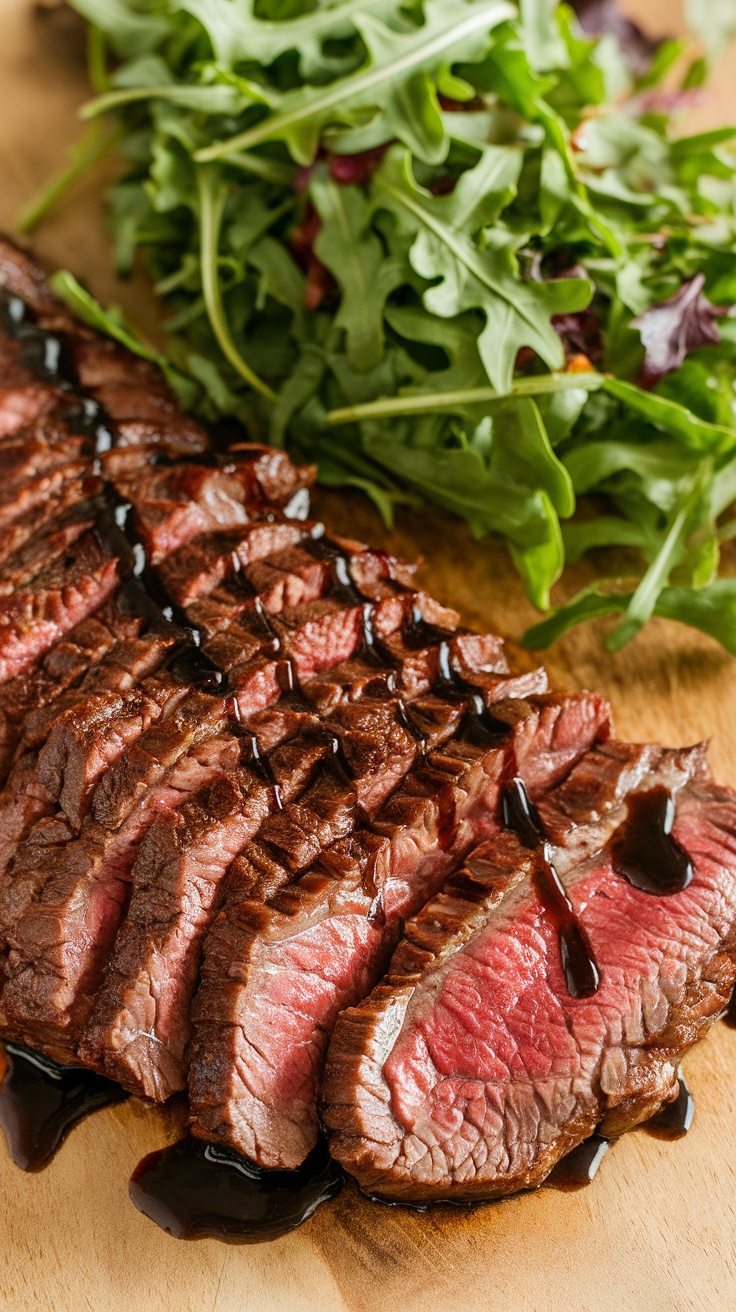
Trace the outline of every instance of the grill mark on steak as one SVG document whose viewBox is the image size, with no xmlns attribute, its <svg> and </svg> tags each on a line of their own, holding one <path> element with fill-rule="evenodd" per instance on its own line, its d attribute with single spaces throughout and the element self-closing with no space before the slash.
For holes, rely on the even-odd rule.
<svg viewBox="0 0 736 1312">
<path fill-rule="evenodd" d="M 546 828 L 558 830 L 554 860 L 601 967 L 601 986 L 593 999 L 569 997 L 553 931 L 533 887 L 534 858 L 508 831 L 481 847 L 407 928 L 384 983 L 363 1005 L 343 1014 L 335 1029 L 324 1082 L 325 1120 L 333 1133 L 332 1150 L 366 1189 L 394 1199 L 489 1197 L 540 1184 L 558 1159 L 598 1127 L 612 1137 L 652 1115 L 678 1093 L 677 1066 L 682 1052 L 706 1030 L 725 1005 L 736 974 L 731 909 L 736 903 L 734 870 L 736 806 L 732 794 L 709 783 L 701 748 L 678 752 L 613 743 L 596 748 L 561 787 L 541 800 Z M 678 796 L 674 835 L 694 864 L 693 883 L 670 897 L 652 897 L 625 882 L 614 872 L 606 844 L 626 817 L 626 800 L 643 785 L 660 783 Z"/>
<path fill-rule="evenodd" d="M 330 1031 L 340 1010 L 360 998 L 379 976 L 400 931 L 401 920 L 420 906 L 483 833 L 495 828 L 498 793 L 512 762 L 523 776 L 528 763 L 537 788 L 560 779 L 587 746 L 606 731 L 607 713 L 601 699 L 545 697 L 528 702 L 525 715 L 502 703 L 497 708 L 510 726 L 515 751 L 504 745 L 482 746 L 459 737 L 439 747 L 417 766 L 366 829 L 332 846 L 296 884 L 287 884 L 265 908 L 253 900 L 253 873 L 239 867 L 227 887 L 222 911 L 206 938 L 200 988 L 192 1008 L 195 1027 L 189 1074 L 189 1095 L 194 1133 L 225 1143 L 268 1167 L 296 1167 L 317 1139 L 317 1086 Z M 544 771 L 536 764 L 535 751 L 547 763 Z M 375 914 L 379 896 L 384 914 Z"/>
</svg>

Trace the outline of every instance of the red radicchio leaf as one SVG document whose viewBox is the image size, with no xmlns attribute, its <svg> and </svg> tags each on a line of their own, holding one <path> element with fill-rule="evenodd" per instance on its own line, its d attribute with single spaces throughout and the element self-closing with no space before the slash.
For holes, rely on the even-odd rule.
<svg viewBox="0 0 736 1312">
<path fill-rule="evenodd" d="M 604 355 L 601 324 L 597 314 L 591 308 L 580 312 L 553 316 L 552 324 L 563 342 L 567 359 L 573 356 L 585 355 L 592 364 L 602 365 Z"/>
<path fill-rule="evenodd" d="M 593 365 L 602 366 L 604 353 L 601 321 L 595 310 L 589 307 L 581 312 L 554 315 L 550 321 L 563 342 L 567 364 L 583 355 Z M 551 278 L 588 278 L 587 270 L 580 264 L 568 265 L 563 257 L 558 261 L 559 266 L 554 273 L 549 275 L 542 272 L 542 254 L 535 251 L 529 267 L 529 277 L 534 281 L 545 281 Z"/>
<path fill-rule="evenodd" d="M 728 312 L 723 308 L 714 306 L 703 293 L 705 278 L 702 272 L 682 286 L 680 290 L 667 300 L 655 304 L 631 322 L 639 331 L 645 350 L 645 358 L 641 380 L 642 386 L 650 388 L 666 375 L 680 367 L 690 352 L 708 344 L 717 344 L 721 339 L 715 320 Z"/>
</svg>

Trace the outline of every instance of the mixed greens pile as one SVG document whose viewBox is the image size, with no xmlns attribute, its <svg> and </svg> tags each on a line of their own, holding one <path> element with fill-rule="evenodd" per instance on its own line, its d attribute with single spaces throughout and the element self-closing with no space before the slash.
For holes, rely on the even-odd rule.
<svg viewBox="0 0 736 1312">
<path fill-rule="evenodd" d="M 587 36 L 571 8 L 534 0 L 147 0 L 72 0 L 90 24 L 90 70 L 98 95 L 82 112 L 91 123 L 68 178 L 114 146 L 127 165 L 109 200 L 119 272 L 128 273 L 141 249 L 166 307 L 167 370 L 187 405 L 206 417 L 237 416 L 254 438 L 288 446 L 298 458 L 317 461 L 323 483 L 361 488 L 390 520 L 396 505 L 435 502 L 465 517 L 476 534 L 503 537 L 536 607 L 546 611 L 565 562 L 596 550 L 597 582 L 527 633 L 528 645 L 542 646 L 582 619 L 618 614 L 607 645 L 620 648 L 656 613 L 697 626 L 736 652 L 736 579 L 718 577 L 721 543 L 736 535 L 736 491 L 736 128 L 678 137 L 675 113 L 696 94 L 707 68 L 685 42 L 649 43 L 618 18 L 617 31 Z M 119 316 L 101 310 L 67 274 L 56 285 L 83 314 L 129 342 Z M 611 3 L 577 4 L 593 30 Z M 40 217 L 47 197 L 26 218 Z"/>
</svg>

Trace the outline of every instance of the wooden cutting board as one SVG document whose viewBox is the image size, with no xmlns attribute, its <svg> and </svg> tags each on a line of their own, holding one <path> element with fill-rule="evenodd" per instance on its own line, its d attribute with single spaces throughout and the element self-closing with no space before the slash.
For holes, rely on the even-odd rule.
<svg viewBox="0 0 736 1312">
<path fill-rule="evenodd" d="M 136 1101 L 94 1116 L 75 1130 L 50 1167 L 38 1176 L 22 1176 L 0 1143 L 0 1311 L 201 1312 L 424 1312 L 486 1312 L 499 1307 L 515 1312 L 719 1312 L 736 1304 L 736 1033 L 718 1026 L 684 1064 L 696 1101 L 695 1123 L 686 1140 L 668 1145 L 635 1131 L 613 1148 L 592 1188 L 573 1195 L 546 1190 L 475 1210 L 439 1208 L 423 1215 L 369 1204 L 350 1186 L 299 1231 L 267 1246 L 231 1247 L 210 1240 L 183 1245 L 162 1233 L 131 1207 L 126 1182 L 140 1156 L 179 1134 L 182 1110 L 155 1111 Z M 719 779 L 736 785 L 736 663 L 714 644 L 677 626 L 658 621 L 633 645 L 615 657 L 603 653 L 599 626 L 574 634 L 547 655 L 549 673 L 559 687 L 594 687 L 611 698 L 620 735 L 675 745 L 711 738 L 713 766 Z M 0 227 L 9 228 L 19 207 L 49 175 L 79 132 L 75 109 L 87 93 L 78 36 L 57 13 L 34 18 L 28 0 L 0 0 Z M 464 527 L 437 511 L 403 517 L 395 533 L 387 534 L 363 499 L 321 493 L 318 506 L 335 527 L 428 561 L 432 589 L 441 599 L 459 607 L 468 623 L 518 636 L 533 615 L 501 550 L 472 542 Z M 103 300 L 116 300 L 153 332 L 156 313 L 142 279 L 122 287 L 114 281 L 103 226 L 99 181 L 85 184 L 36 235 L 35 248 L 50 266 L 67 265 Z M 695 108 L 691 122 L 700 128 L 736 114 L 736 51 L 723 60 L 712 97 Z M 631 0 L 629 8 L 660 30 L 673 25 L 674 0 Z M 559 594 L 580 586 L 586 576 L 582 569 Z"/>
</svg>

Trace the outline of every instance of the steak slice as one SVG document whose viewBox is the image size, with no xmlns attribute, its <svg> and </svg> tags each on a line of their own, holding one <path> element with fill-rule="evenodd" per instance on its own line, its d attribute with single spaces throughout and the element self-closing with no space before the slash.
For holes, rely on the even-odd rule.
<svg viewBox="0 0 736 1312">
<path fill-rule="evenodd" d="M 0 489 L 0 530 L 37 508 L 45 506 L 51 498 L 63 496 L 68 486 L 89 475 L 89 462 L 84 459 L 84 439 L 67 437 L 57 445 L 49 445 L 44 434 L 30 432 L 0 446 L 0 471 L 4 480 Z"/>
<path fill-rule="evenodd" d="M 72 732 L 78 736 L 77 766 L 81 766 L 85 715 L 89 716 L 93 726 L 99 714 L 100 694 L 122 694 L 157 667 L 170 644 L 170 638 L 149 634 L 141 638 L 123 636 L 89 670 L 79 685 L 55 697 L 50 694 L 38 709 L 28 714 L 18 732 L 17 757 L 0 796 L 0 945 L 4 931 L 3 890 L 12 873 L 7 871 L 17 846 L 38 819 L 52 810 L 59 796 L 40 774 L 39 752 L 58 723 L 67 743 Z M 90 757 L 90 785 L 95 775 L 94 759 L 98 761 L 107 753 L 114 754 L 115 739 L 108 745 L 87 733 L 86 750 Z M 77 797 L 75 815 L 79 816 L 89 800 L 89 789 L 84 787 L 84 770 L 77 772 L 76 786 L 70 774 L 67 798 Z M 135 631 L 141 622 L 130 617 L 114 615 L 108 637 Z M 128 741 L 144 726 L 133 710 L 123 731 Z M 51 679 L 64 662 L 47 657 Z M 152 701 L 145 712 L 149 717 L 155 714 Z M 116 698 L 112 695 L 107 705 L 116 706 Z M 58 779 L 58 790 L 63 788 L 64 780 Z M 15 679 L 7 688 L 19 682 Z"/>
<path fill-rule="evenodd" d="M 95 517 L 91 503 L 84 503 L 60 522 L 48 526 L 45 532 L 32 538 L 18 550 L 8 555 L 3 563 L 0 584 L 0 598 L 16 593 L 25 587 L 44 571 L 50 571 L 59 558 L 66 555 L 75 542 L 85 533 L 94 527 Z"/>
<path fill-rule="evenodd" d="M 188 1076 L 193 1133 L 228 1145 L 267 1167 L 297 1167 L 317 1141 L 317 1087 L 330 1032 L 339 1012 L 362 997 L 381 972 L 399 934 L 402 918 L 415 913 L 484 834 L 494 830 L 500 785 L 511 765 L 524 777 L 527 770 L 537 789 L 555 784 L 593 742 L 607 733 L 608 711 L 601 699 L 584 695 L 531 698 L 523 712 L 511 702 L 492 707 L 514 725 L 510 740 L 479 744 L 460 737 L 434 750 L 390 798 L 369 827 L 334 845 L 297 883 L 286 887 L 265 907 L 254 901 L 252 872 L 229 883 L 222 909 L 206 939 L 200 988 L 193 1007 L 195 1029 Z"/>
<path fill-rule="evenodd" d="M 120 622 L 133 635 L 140 627 L 140 622 L 126 616 L 116 616 L 104 606 L 101 611 L 77 625 L 47 653 L 40 664 L 0 687 L 0 780 L 5 781 L 27 717 L 34 707 L 42 711 L 65 691 L 89 669 L 94 667 L 115 644 Z"/>
<path fill-rule="evenodd" d="M 99 489 L 100 479 L 86 475 L 73 477 L 66 482 L 44 502 L 0 528 L 0 560 L 5 570 L 5 563 L 38 535 L 52 533 L 64 524 L 65 520 L 81 513 L 83 507 Z"/>
<path fill-rule="evenodd" d="M 313 470 L 296 468 L 284 453 L 254 448 L 234 454 L 231 462 L 222 466 L 183 464 L 167 467 L 144 467 L 117 481 L 118 490 L 133 506 L 137 525 L 152 563 L 157 565 L 168 555 L 201 534 L 235 529 L 248 524 L 269 508 L 282 507 L 287 516 L 296 495 L 309 487 L 314 477 Z"/>
<path fill-rule="evenodd" d="M 19 851 L 12 880 L 3 898 L 10 949 L 6 966 L 6 981 L 0 997 L 0 1029 L 64 1062 L 75 1061 L 77 1039 L 88 1017 L 129 898 L 131 873 L 142 839 L 156 818 L 182 804 L 225 770 L 236 768 L 241 743 L 228 733 L 194 744 L 189 754 L 177 761 L 161 782 L 147 791 L 117 831 L 108 831 L 90 819 L 77 839 L 63 821 L 51 818 L 39 822 Z"/>
<path fill-rule="evenodd" d="M 349 691 L 329 721 L 322 721 L 301 702 L 293 710 L 284 702 L 248 722 L 248 732 L 258 734 L 260 771 L 271 784 L 264 794 L 263 778 L 256 777 L 244 791 L 242 778 L 219 781 L 181 810 L 157 821 L 145 838 L 133 872 L 131 904 L 79 1055 L 135 1092 L 162 1100 L 184 1085 L 183 1055 L 189 1036 L 189 1007 L 198 969 L 201 942 L 215 909 L 220 883 L 232 859 L 247 844 L 238 862 L 239 879 L 247 867 L 262 884 L 265 873 L 283 883 L 343 833 L 351 831 L 359 814 L 375 810 L 414 762 L 418 739 L 401 723 L 398 698 L 386 700 L 384 687 L 382 699 L 351 700 Z M 427 697 L 411 711 L 423 740 L 429 743 L 449 734 L 462 715 L 462 707 Z M 300 735 L 263 758 L 270 730 L 270 743 L 298 730 Z M 318 761 L 323 762 L 314 780 L 309 777 Z M 496 678 L 497 685 L 505 687 L 514 680 Z M 493 662 L 503 663 L 496 643 Z M 259 825 L 258 840 L 249 842 Z M 480 646 L 475 654 L 489 656 Z"/>
<path fill-rule="evenodd" d="M 50 289 L 44 272 L 29 255 L 4 236 L 0 236 L 0 287 L 10 294 L 19 298 L 32 308 L 44 325 L 52 330 L 76 328 L 71 315 Z"/>
<path fill-rule="evenodd" d="M 93 694 L 57 717 L 38 758 L 37 778 L 54 802 L 58 804 L 74 830 L 79 830 L 86 812 L 88 799 L 97 780 L 151 725 L 173 710 L 188 693 L 187 687 L 169 678 L 146 679 L 141 685 L 126 692 L 112 691 Z"/>
<path fill-rule="evenodd" d="M 212 915 L 223 875 L 238 852 L 257 829 L 273 805 L 273 787 L 251 769 L 241 767 L 218 776 L 182 806 L 159 817 L 146 833 L 133 870 L 131 902 L 91 1017 L 81 1041 L 78 1056 L 136 1093 L 163 1101 L 185 1085 L 183 1058 L 190 1033 L 189 1008 L 199 969 L 201 942 Z M 285 800 L 296 794 L 328 750 L 324 741 L 299 739 L 272 750 L 269 767 Z"/>
<path fill-rule="evenodd" d="M 40 573 L 31 586 L 20 590 L 10 597 L 0 598 L 0 683 L 6 682 L 24 671 L 67 632 L 100 607 L 116 588 L 118 582 L 117 561 L 106 557 L 94 532 L 84 534 L 65 556 Z"/>
<path fill-rule="evenodd" d="M 600 986 L 591 997 L 571 997 L 565 978 L 557 927 L 539 894 L 535 870 L 540 857 L 507 831 L 483 844 L 407 928 L 384 983 L 360 1006 L 343 1013 L 335 1027 L 323 1085 L 324 1119 L 332 1133 L 331 1150 L 365 1189 L 392 1199 L 484 1199 L 539 1185 L 559 1158 L 598 1128 L 612 1137 L 651 1116 L 677 1093 L 677 1068 L 683 1052 L 705 1032 L 727 1003 L 736 975 L 736 797 L 709 782 L 702 747 L 683 752 L 611 743 L 595 748 L 540 808 L 554 861 L 601 972 Z M 692 861 L 693 882 L 671 896 L 653 896 L 615 874 L 609 841 L 626 818 L 631 795 L 661 787 L 677 801 L 673 835 Z"/>
<path fill-rule="evenodd" d="M 42 386 L 35 382 L 25 386 L 0 389 L 0 441 L 34 424 L 41 422 L 52 413 L 58 401 L 58 391 L 50 386 Z"/>
<path fill-rule="evenodd" d="M 256 560 L 274 555 L 283 549 L 300 541 L 315 525 L 274 515 L 265 520 L 225 533 L 205 534 L 194 538 L 168 555 L 158 566 L 158 574 L 167 594 L 180 607 L 185 608 L 212 591 L 235 570 L 240 571 Z"/>
</svg>

